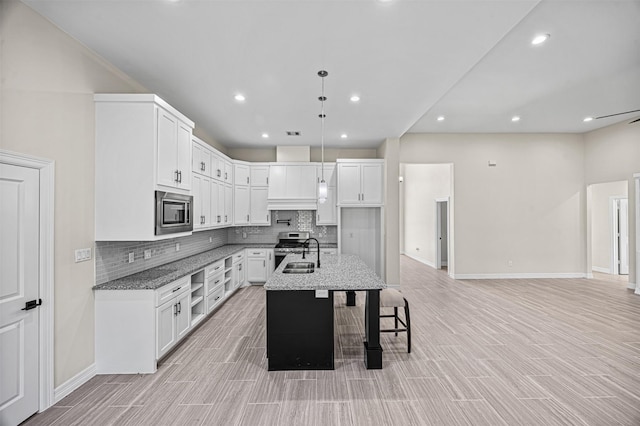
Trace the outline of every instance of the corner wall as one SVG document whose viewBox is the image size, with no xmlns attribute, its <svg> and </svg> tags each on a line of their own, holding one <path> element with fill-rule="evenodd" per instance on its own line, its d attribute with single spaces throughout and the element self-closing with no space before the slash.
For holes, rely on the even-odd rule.
<svg viewBox="0 0 640 426">
<path fill-rule="evenodd" d="M 559 134 L 407 134 L 401 138 L 399 161 L 403 163 L 453 163 L 455 209 L 453 215 L 454 233 L 451 237 L 455 246 L 455 278 L 489 278 L 563 276 L 584 276 L 586 272 L 586 228 L 584 172 L 584 143 L 581 135 Z M 496 161 L 497 167 L 488 167 L 488 161 Z"/>
<path fill-rule="evenodd" d="M 94 261 L 74 263 L 74 249 L 94 247 L 94 145 L 95 135 L 93 94 L 100 92 L 145 92 L 144 88 L 91 52 L 21 2 L 4 0 L 0 4 L 1 81 L 0 148 L 55 161 L 55 174 L 54 311 L 55 320 L 54 341 L 54 386 L 59 386 L 94 363 L 94 297 L 91 289 L 95 282 Z"/>
</svg>

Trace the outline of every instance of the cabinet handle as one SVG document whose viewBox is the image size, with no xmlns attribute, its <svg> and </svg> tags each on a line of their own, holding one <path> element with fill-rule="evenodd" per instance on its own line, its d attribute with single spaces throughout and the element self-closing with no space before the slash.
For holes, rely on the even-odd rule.
<svg viewBox="0 0 640 426">
<path fill-rule="evenodd" d="M 219 169 L 217 169 L 217 177 L 221 177 L 221 170 Z"/>
<path fill-rule="evenodd" d="M 174 316 L 177 316 L 178 314 L 177 308 L 177 304 L 174 304 Z"/>
<path fill-rule="evenodd" d="M 215 298 L 214 301 L 215 301 L 219 300 L 221 296 L 219 296 Z"/>
<path fill-rule="evenodd" d="M 181 172 L 179 169 L 177 172 L 177 182 L 180 183 L 182 182 L 181 177 Z"/>
<path fill-rule="evenodd" d="M 181 289 L 181 285 L 180 287 L 178 287 L 171 292 L 175 292 L 174 293 L 177 291 Z"/>
<path fill-rule="evenodd" d="M 362 201 L 364 201 L 365 200 L 364 193 L 362 193 Z"/>
<path fill-rule="evenodd" d="M 220 223 L 221 221 L 221 217 L 219 214 L 217 217 L 217 222 Z"/>
<path fill-rule="evenodd" d="M 226 224 L 227 220 L 227 215 L 223 216 L 226 218 L 224 219 Z"/>
<path fill-rule="evenodd" d="M 242 264 L 239 264 L 239 271 L 242 271 Z"/>
<path fill-rule="evenodd" d="M 269 219 L 269 214 L 267 214 L 266 216 L 266 220 L 268 223 Z"/>
<path fill-rule="evenodd" d="M 321 221 L 320 220 L 320 216 L 318 213 L 317 218 L 317 222 Z"/>
<path fill-rule="evenodd" d="M 201 164 L 201 171 L 205 171 L 205 163 L 203 162 L 199 163 Z"/>
<path fill-rule="evenodd" d="M 263 260 L 263 267 L 266 267 L 266 260 Z"/>
<path fill-rule="evenodd" d="M 269 182 L 269 177 L 267 177 L 266 179 L 266 183 L 268 186 Z"/>
<path fill-rule="evenodd" d="M 174 180 L 175 182 L 179 182 L 179 170 L 175 170 L 174 175 L 175 175 Z"/>
<path fill-rule="evenodd" d="M 269 260 L 271 260 L 271 252 L 269 252 Z"/>
<path fill-rule="evenodd" d="M 182 313 L 181 312 L 181 302 L 178 302 L 178 314 Z"/>
<path fill-rule="evenodd" d="M 228 174 L 226 171 L 224 175 L 224 180 L 226 181 L 228 178 Z"/>
<path fill-rule="evenodd" d="M 250 216 L 248 214 L 247 216 L 247 222 L 251 221 L 250 220 Z"/>
</svg>

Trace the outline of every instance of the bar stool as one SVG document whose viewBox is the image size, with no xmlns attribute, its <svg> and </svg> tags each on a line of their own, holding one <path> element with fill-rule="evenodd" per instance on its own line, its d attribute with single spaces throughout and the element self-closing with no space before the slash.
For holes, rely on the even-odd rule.
<svg viewBox="0 0 640 426">
<path fill-rule="evenodd" d="M 394 332 L 397 337 L 399 332 L 407 332 L 408 352 L 409 354 L 411 351 L 411 340 L 410 321 L 409 306 L 408 302 L 398 290 L 391 288 L 387 288 L 380 291 L 380 308 L 394 307 L 394 314 L 380 315 L 380 318 L 394 318 L 395 322 L 395 328 L 391 329 L 381 329 L 380 332 Z M 398 315 L 398 307 L 404 307 L 406 324 Z M 399 323 L 405 327 L 403 328 L 399 328 Z"/>
</svg>

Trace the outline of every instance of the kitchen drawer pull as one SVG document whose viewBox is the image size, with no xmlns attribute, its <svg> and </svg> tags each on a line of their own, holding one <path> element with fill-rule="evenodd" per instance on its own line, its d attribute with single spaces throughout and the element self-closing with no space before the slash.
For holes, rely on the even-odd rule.
<svg viewBox="0 0 640 426">
<path fill-rule="evenodd" d="M 177 307 L 178 305 L 178 314 L 182 313 L 181 312 L 181 302 L 178 302 Z"/>
<path fill-rule="evenodd" d="M 216 301 L 220 299 L 222 297 L 220 296 L 217 297 L 213 300 Z"/>
<path fill-rule="evenodd" d="M 219 169 L 217 169 L 217 177 L 221 177 L 221 170 Z"/>
<path fill-rule="evenodd" d="M 171 292 L 175 292 L 181 289 L 183 287 L 179 286 L 181 287 L 178 287 Z"/>
</svg>

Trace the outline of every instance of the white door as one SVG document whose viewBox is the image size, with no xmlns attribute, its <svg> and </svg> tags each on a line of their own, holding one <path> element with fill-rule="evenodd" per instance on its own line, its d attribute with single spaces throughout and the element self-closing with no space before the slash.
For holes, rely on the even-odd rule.
<svg viewBox="0 0 640 426">
<path fill-rule="evenodd" d="M 618 223 L 619 229 L 619 275 L 629 275 L 629 242 L 628 219 L 628 199 L 621 199 L 619 206 L 619 219 Z"/>
<path fill-rule="evenodd" d="M 30 300 L 36 303 L 39 299 L 39 234 L 39 171 L 34 169 L 0 164 L 0 379 L 0 424 L 6 425 L 18 424 L 38 411 L 38 399 L 39 361 L 38 357 L 39 309 L 22 310 Z"/>
</svg>

